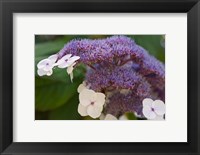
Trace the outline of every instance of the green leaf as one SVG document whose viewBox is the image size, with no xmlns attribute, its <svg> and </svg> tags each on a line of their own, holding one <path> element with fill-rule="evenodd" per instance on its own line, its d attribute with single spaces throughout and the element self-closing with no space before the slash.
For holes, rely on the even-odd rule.
<svg viewBox="0 0 200 155">
<path fill-rule="evenodd" d="M 49 41 L 50 42 L 40 43 L 36 44 L 35 49 L 35 55 L 36 59 L 39 57 L 46 56 L 48 57 L 49 56 L 58 52 L 59 52 L 60 49 L 64 47 L 64 46 L 67 42 L 66 40 L 62 39 L 61 40 Z"/>
<path fill-rule="evenodd" d="M 77 91 L 77 88 L 80 83 L 68 83 L 68 84 L 54 80 L 49 79 L 45 79 L 37 77 L 35 79 L 35 106 L 36 110 L 41 111 L 46 111 L 54 109 L 68 102 Z"/>
<path fill-rule="evenodd" d="M 129 113 L 125 113 L 125 114 L 129 121 L 130 120 L 137 120 L 136 115 L 135 117 L 134 113 L 128 112 Z"/>
<path fill-rule="evenodd" d="M 49 112 L 48 111 L 46 112 L 35 111 L 35 120 L 48 120 L 48 114 Z"/>
<path fill-rule="evenodd" d="M 76 93 L 67 103 L 60 107 L 54 110 L 49 113 L 49 120 L 80 120 L 82 117 L 78 114 L 78 110 L 77 112 L 79 102 L 78 97 L 78 93 Z"/>
</svg>

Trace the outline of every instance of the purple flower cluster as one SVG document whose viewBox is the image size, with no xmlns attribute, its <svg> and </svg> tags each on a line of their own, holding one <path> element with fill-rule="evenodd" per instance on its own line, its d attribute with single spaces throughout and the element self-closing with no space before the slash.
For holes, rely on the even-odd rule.
<svg viewBox="0 0 200 155">
<path fill-rule="evenodd" d="M 109 96 L 109 102 L 106 106 L 106 107 L 103 113 L 115 115 L 113 116 L 118 117 L 122 115 L 127 112 L 131 112 L 135 113 L 140 116 L 142 117 L 143 116 L 142 111 L 142 106 L 141 101 L 140 99 L 142 98 L 138 97 L 132 90 L 132 92 L 126 95 L 122 94 L 118 92 L 114 93 L 110 98 Z"/>
<path fill-rule="evenodd" d="M 58 54 L 60 59 L 67 54 L 75 55 L 80 57 L 77 63 L 82 63 L 88 66 L 86 77 L 86 84 L 90 86 L 90 88 L 97 92 L 101 92 L 106 94 L 109 93 L 113 94 L 107 97 L 108 102 L 105 107 L 104 112 L 109 113 L 113 115 L 118 117 L 126 112 L 135 112 L 141 116 L 142 104 L 142 100 L 148 97 L 154 99 L 158 99 L 165 100 L 165 68 L 163 64 L 155 58 L 153 56 L 149 55 L 147 51 L 135 43 L 131 38 L 124 36 L 114 36 L 105 39 L 101 39 L 91 40 L 89 39 L 73 40 L 68 43 L 64 47 Z M 127 90 L 128 94 L 120 93 L 121 90 Z"/>
</svg>

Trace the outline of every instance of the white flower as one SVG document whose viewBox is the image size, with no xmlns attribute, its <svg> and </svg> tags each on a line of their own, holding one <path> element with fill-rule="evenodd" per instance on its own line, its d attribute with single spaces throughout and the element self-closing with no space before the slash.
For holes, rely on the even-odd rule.
<svg viewBox="0 0 200 155">
<path fill-rule="evenodd" d="M 144 116 L 148 119 L 153 120 L 157 120 L 161 118 L 163 118 L 163 116 L 165 113 L 165 105 L 163 101 L 159 100 L 157 100 L 153 101 L 152 99 L 148 98 L 147 98 L 143 100 L 143 111 L 142 109 Z"/>
<path fill-rule="evenodd" d="M 106 116 L 102 113 L 99 118 L 101 120 L 116 120 L 118 119 L 114 116 L 110 114 L 107 114 Z"/>
<path fill-rule="evenodd" d="M 80 102 L 78 107 L 78 111 L 81 116 L 86 116 L 88 115 L 93 118 L 98 118 L 100 116 L 103 109 L 103 106 L 105 102 L 105 95 L 102 93 L 97 93 L 94 91 L 89 89 L 85 89 L 81 91 L 79 95 L 79 100 Z"/>
<path fill-rule="evenodd" d="M 100 120 L 104 120 L 105 119 L 105 115 L 102 113 L 99 118 Z"/>
<path fill-rule="evenodd" d="M 154 120 L 159 120 L 157 121 L 161 120 L 165 120 L 164 119 L 163 115 L 161 115 L 159 116 L 158 114 Z"/>
<path fill-rule="evenodd" d="M 57 61 L 58 55 L 56 54 L 54 55 L 53 55 L 49 57 L 46 59 L 41 60 L 37 65 L 38 69 L 37 73 L 38 73 L 39 76 L 47 75 L 50 76 L 53 72 L 53 70 L 52 70 L 55 65 L 56 59 Z"/>
<path fill-rule="evenodd" d="M 57 64 L 59 68 L 66 68 L 72 65 L 73 63 L 79 59 L 81 58 L 79 56 L 75 56 L 71 57 L 72 55 L 73 54 L 68 54 L 66 55 L 59 60 L 58 60 Z"/>
<path fill-rule="evenodd" d="M 76 64 L 75 60 L 76 61 L 81 58 L 79 56 L 75 56 L 71 57 L 72 55 L 73 54 L 68 54 L 66 55 L 60 59 L 57 63 L 58 67 L 61 68 L 67 68 L 67 72 L 70 76 L 71 82 L 73 79 L 73 71 L 74 67 Z"/>
<path fill-rule="evenodd" d="M 57 66 L 60 68 L 65 68 L 69 66 L 68 62 L 69 58 L 73 55 L 72 54 L 68 54 L 66 55 L 59 60 L 58 59 Z"/>
<path fill-rule="evenodd" d="M 128 120 L 127 116 L 125 114 L 121 116 L 120 115 L 119 120 Z"/>
<path fill-rule="evenodd" d="M 79 85 L 77 90 L 79 94 L 82 90 L 87 89 L 86 84 L 86 82 L 84 80 L 83 83 Z"/>
<path fill-rule="evenodd" d="M 87 109 L 88 108 L 79 103 L 78 108 L 78 113 L 82 116 L 88 116 Z"/>
<path fill-rule="evenodd" d="M 105 120 L 116 120 L 118 119 L 114 116 L 110 114 L 108 114 L 105 116 Z"/>
<path fill-rule="evenodd" d="M 39 76 L 44 76 L 45 75 L 49 76 L 52 75 L 53 72 L 52 69 L 48 71 L 42 70 L 43 69 L 38 69 L 37 72 Z"/>
</svg>

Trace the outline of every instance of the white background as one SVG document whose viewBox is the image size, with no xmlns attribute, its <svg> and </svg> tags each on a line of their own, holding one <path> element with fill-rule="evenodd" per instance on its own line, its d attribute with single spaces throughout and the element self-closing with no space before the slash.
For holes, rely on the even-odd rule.
<svg viewBox="0 0 200 155">
<path fill-rule="evenodd" d="M 14 113 L 13 118 L 14 122 L 13 126 L 14 142 L 187 142 L 187 55 L 187 14 L 137 14 L 133 13 L 125 14 L 58 14 L 26 14 L 18 13 L 14 15 L 14 41 L 14 82 L 14 90 L 13 109 Z M 42 121 L 34 120 L 34 59 L 34 35 L 37 34 L 113 34 L 166 34 L 166 67 L 166 121 L 77 121 Z"/>
</svg>

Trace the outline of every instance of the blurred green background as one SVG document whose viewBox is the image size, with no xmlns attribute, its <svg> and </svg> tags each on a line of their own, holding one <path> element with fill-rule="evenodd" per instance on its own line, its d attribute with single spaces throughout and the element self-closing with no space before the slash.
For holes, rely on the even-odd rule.
<svg viewBox="0 0 200 155">
<path fill-rule="evenodd" d="M 86 71 L 85 66 L 78 66 L 74 71 L 74 77 L 72 84 L 69 77 L 65 70 L 57 68 L 53 70 L 53 74 L 50 76 L 43 76 L 41 77 L 37 75 L 37 63 L 41 60 L 46 58 L 53 54 L 57 53 L 66 43 L 73 39 L 82 38 L 95 39 L 108 37 L 113 35 L 35 35 L 35 120 L 80 120 L 84 119 L 85 120 L 90 120 L 90 117 L 83 117 L 78 114 L 77 109 L 79 101 L 78 98 L 77 87 L 81 84 L 84 79 L 84 75 Z M 165 35 L 125 35 L 135 40 L 136 43 L 146 49 L 152 55 L 164 63 L 165 63 Z M 128 118 L 132 120 L 137 118 L 132 114 L 126 114 Z"/>
</svg>

